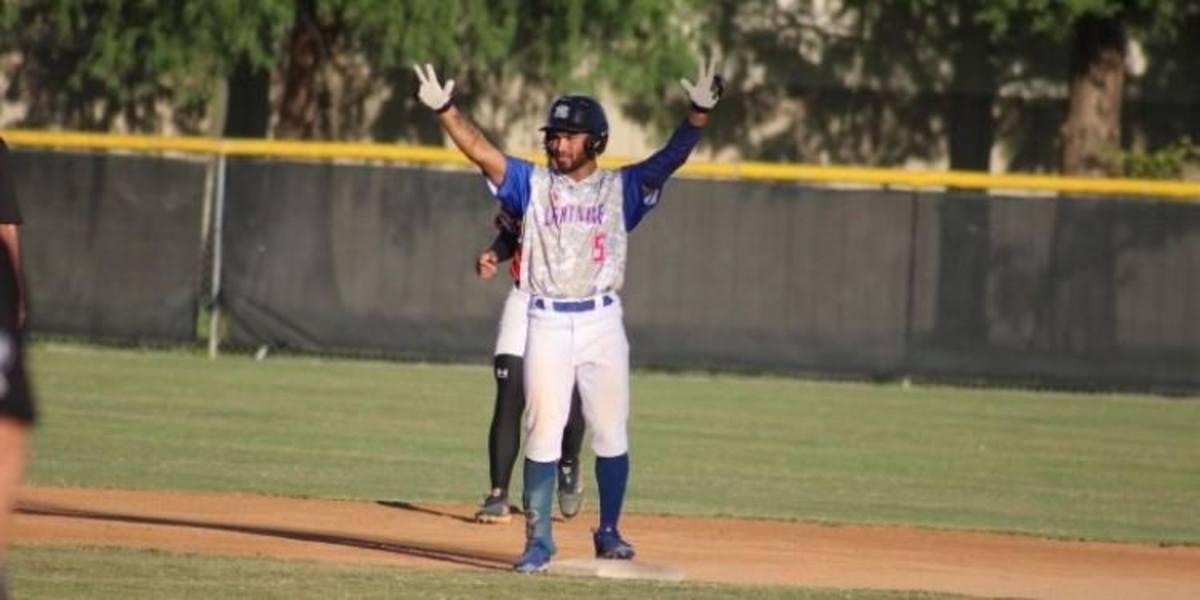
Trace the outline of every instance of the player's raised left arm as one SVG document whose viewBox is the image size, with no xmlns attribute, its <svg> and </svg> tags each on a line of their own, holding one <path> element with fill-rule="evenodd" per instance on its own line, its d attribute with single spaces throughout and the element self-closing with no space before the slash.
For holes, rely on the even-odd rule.
<svg viewBox="0 0 1200 600">
<path fill-rule="evenodd" d="M 723 90 L 723 83 L 717 72 L 716 59 L 706 60 L 701 56 L 696 84 L 684 78 L 681 83 L 687 93 L 690 104 L 689 112 L 663 147 L 646 159 L 628 169 L 629 174 L 635 177 L 640 187 L 650 190 L 659 190 L 666 181 L 687 159 L 694 147 L 699 143 L 701 130 L 708 122 L 710 112 L 716 105 Z"/>
<path fill-rule="evenodd" d="M 453 96 L 454 80 L 449 80 L 441 85 L 431 64 L 412 66 L 419 80 L 418 99 L 436 113 L 440 124 L 461 151 L 474 163 L 480 167 L 486 177 L 493 185 L 500 186 L 504 178 L 506 167 L 506 159 L 503 153 L 491 143 L 475 125 L 454 104 Z"/>
</svg>

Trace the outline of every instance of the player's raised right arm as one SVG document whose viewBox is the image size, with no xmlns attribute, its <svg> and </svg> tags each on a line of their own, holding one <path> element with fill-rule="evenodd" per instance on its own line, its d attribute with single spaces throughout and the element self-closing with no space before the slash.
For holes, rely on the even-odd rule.
<svg viewBox="0 0 1200 600">
<path fill-rule="evenodd" d="M 418 99 L 437 114 L 439 122 L 458 148 L 474 163 L 479 166 L 489 181 L 496 186 L 500 186 L 504 179 L 506 167 L 506 158 L 454 104 L 452 92 L 454 87 L 454 80 L 447 80 L 444 85 L 439 83 L 432 65 L 427 64 L 423 67 L 417 64 L 413 67 L 419 81 Z"/>
<path fill-rule="evenodd" d="M 438 114 L 439 122 L 460 150 L 473 162 L 480 167 L 487 178 L 493 185 L 500 186 L 505 178 L 506 159 L 503 153 L 493 145 L 469 119 L 452 104 L 448 109 Z"/>
</svg>

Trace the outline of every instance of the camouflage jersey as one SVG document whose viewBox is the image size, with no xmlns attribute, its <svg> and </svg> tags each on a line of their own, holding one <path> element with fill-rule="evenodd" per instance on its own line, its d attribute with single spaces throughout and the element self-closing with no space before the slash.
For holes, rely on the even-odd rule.
<svg viewBox="0 0 1200 600">
<path fill-rule="evenodd" d="M 628 234 L 657 203 L 664 183 L 685 160 L 700 139 L 700 129 L 684 121 L 676 130 L 666 145 L 644 161 L 615 170 L 598 169 L 579 182 L 552 169 L 507 156 L 505 178 L 494 191 L 504 210 L 522 219 L 521 256 L 522 269 L 520 287 L 535 295 L 550 298 L 583 298 L 620 290 L 624 281 Z"/>
</svg>

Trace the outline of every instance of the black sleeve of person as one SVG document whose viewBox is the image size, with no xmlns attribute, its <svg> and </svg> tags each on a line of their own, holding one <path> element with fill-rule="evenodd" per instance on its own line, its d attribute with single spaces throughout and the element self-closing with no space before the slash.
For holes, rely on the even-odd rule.
<svg viewBox="0 0 1200 600">
<path fill-rule="evenodd" d="M 24 363 L 22 331 L 18 325 L 17 308 L 18 293 L 15 274 L 6 246 L 0 243 L 0 417 L 13 418 L 30 425 L 35 421 L 36 415 L 25 371 Z"/>
<path fill-rule="evenodd" d="M 16 197 L 15 188 L 11 172 L 9 158 L 9 151 L 7 145 L 0 138 L 0 223 L 15 224 L 20 224 L 22 220 L 18 202 Z"/>
<path fill-rule="evenodd" d="M 503 262 L 510 259 L 514 256 L 519 241 L 516 235 L 505 230 L 501 230 L 493 241 L 489 248 L 497 255 L 498 262 Z"/>
</svg>

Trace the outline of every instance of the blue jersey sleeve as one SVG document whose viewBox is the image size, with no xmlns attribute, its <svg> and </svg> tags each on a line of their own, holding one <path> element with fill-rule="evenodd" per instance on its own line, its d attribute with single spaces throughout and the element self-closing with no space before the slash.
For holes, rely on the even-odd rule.
<svg viewBox="0 0 1200 600">
<path fill-rule="evenodd" d="M 530 201 L 530 179 L 533 169 L 532 163 L 510 156 L 506 158 L 505 176 L 499 187 L 491 190 L 505 211 L 519 218 L 523 217 Z"/>
<path fill-rule="evenodd" d="M 632 231 L 646 214 L 657 205 L 661 190 L 667 180 L 686 160 L 700 139 L 701 129 L 684 120 L 677 128 L 665 146 L 643 161 L 623 168 L 622 173 L 623 184 L 625 225 L 627 231 Z"/>
</svg>

